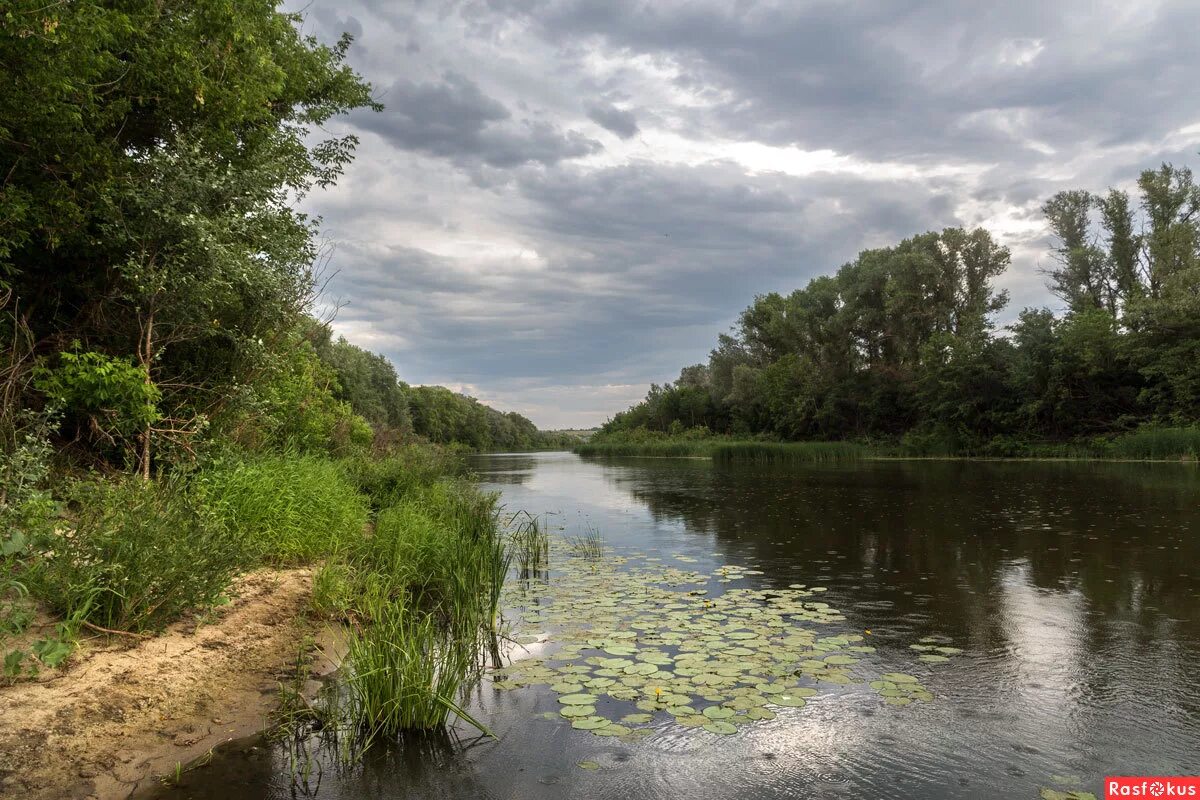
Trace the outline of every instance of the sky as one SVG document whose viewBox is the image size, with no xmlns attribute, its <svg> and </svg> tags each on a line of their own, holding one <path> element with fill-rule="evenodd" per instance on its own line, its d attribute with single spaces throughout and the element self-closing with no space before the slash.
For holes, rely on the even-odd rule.
<svg viewBox="0 0 1200 800">
<path fill-rule="evenodd" d="M 461 1 L 313 0 L 300 6 L 306 32 L 331 43 L 344 31 L 356 37 L 348 62 L 370 82 L 384 112 L 359 111 L 326 126 L 327 133 L 358 135 L 357 157 L 336 187 L 306 197 L 303 210 L 321 217 L 328 284 L 322 303 L 337 310 L 333 328 L 357 345 L 385 354 L 408 383 L 445 385 L 549 428 L 593 427 L 643 397 L 649 383 L 673 380 L 681 367 L 700 362 L 756 294 L 791 291 L 851 260 L 860 251 L 949 226 L 984 226 L 1013 252 L 1013 265 L 998 284 L 1012 295 L 1000 325 L 1026 306 L 1056 306 L 1044 285 L 1050 243 L 1039 206 L 1059 189 L 1131 188 L 1141 170 L 1165 161 L 1193 167 L 1200 159 L 1200 2 L 885 0 L 874 2 L 754 2 L 747 0 L 465 0 Z"/>
</svg>

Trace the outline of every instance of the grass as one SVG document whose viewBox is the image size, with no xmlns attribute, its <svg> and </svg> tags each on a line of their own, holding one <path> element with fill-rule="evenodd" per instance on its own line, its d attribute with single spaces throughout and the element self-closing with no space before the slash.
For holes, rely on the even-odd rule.
<svg viewBox="0 0 1200 800">
<path fill-rule="evenodd" d="M 712 440 L 655 440 L 642 442 L 587 442 L 576 447 L 573 452 L 585 456 L 606 456 L 610 457 L 633 456 L 672 457 L 709 457 L 720 442 Z"/>
<path fill-rule="evenodd" d="M 451 626 L 446 625 L 433 613 L 404 598 L 378 598 L 365 609 L 372 623 L 355 632 L 350 641 L 347 660 L 350 666 L 346 679 L 350 717 L 366 737 L 394 736 L 406 731 L 423 731 L 443 727 L 452 713 L 486 732 L 485 728 L 465 712 L 459 704 L 465 686 L 477 662 L 475 642 Z"/>
<path fill-rule="evenodd" d="M 769 463 L 806 463 L 839 462 L 879 459 L 932 458 L 1009 458 L 1018 459 L 1192 461 L 1200 460 L 1200 427 L 1169 427 L 1146 426 L 1119 436 L 1060 442 L 1032 440 L 1018 437 L 997 437 L 992 440 L 967 444 L 956 438 L 933 433 L 911 433 L 898 442 L 862 444 L 847 442 L 784 442 L 738 441 L 716 437 L 708 439 L 662 439 L 637 442 L 589 442 L 576 447 L 574 452 L 582 456 L 603 457 L 642 457 L 709 458 L 716 462 Z"/>
<path fill-rule="evenodd" d="M 395 501 L 377 514 L 373 532 L 349 552 L 345 564 L 327 564 L 318 577 L 315 599 L 325 607 L 348 604 L 345 614 L 356 621 L 345 665 L 348 700 L 340 727 L 362 742 L 408 730 L 426 730 L 444 725 L 451 714 L 483 729 L 460 706 L 462 688 L 469 686 L 488 655 L 497 653 L 500 625 L 500 595 L 513 558 L 508 539 L 500 529 L 495 496 L 483 494 L 462 479 L 444 477 L 426 485 L 422 480 L 387 482 L 382 494 Z M 348 752 L 361 753 L 363 746 L 354 746 Z"/>
<path fill-rule="evenodd" d="M 523 580 L 544 576 L 549 567 L 549 538 L 539 518 L 522 510 L 508 522 L 511 529 L 509 536 L 512 556 L 517 566 L 518 577 Z"/>
<path fill-rule="evenodd" d="M 846 442 L 805 442 L 783 443 L 757 442 L 734 442 L 718 445 L 712 452 L 713 461 L 728 462 L 776 463 L 801 463 L 855 461 L 865 458 L 869 451 L 862 446 Z"/>
<path fill-rule="evenodd" d="M 1110 444 L 1110 452 L 1113 457 L 1131 459 L 1164 460 L 1200 460 L 1200 427 L 1146 427 L 1118 437 Z"/>
<path fill-rule="evenodd" d="M 243 543 L 247 559 L 252 563 L 287 564 L 307 563 L 345 550 L 361 538 L 368 515 L 368 503 L 342 469 L 330 460 L 311 457 L 274 457 L 223 465 L 199 475 L 195 486 L 204 502 Z"/>
<path fill-rule="evenodd" d="M 573 451 L 583 456 L 637 456 L 710 458 L 716 461 L 767 463 L 802 463 L 855 460 L 866 458 L 870 451 L 859 445 L 843 442 L 776 442 L 736 441 L 718 438 L 714 439 L 584 443 Z"/>
<path fill-rule="evenodd" d="M 73 523 L 64 525 L 40 540 L 41 555 L 25 574 L 31 594 L 60 615 L 115 630 L 136 632 L 161 628 L 187 611 L 219 603 L 233 576 L 244 567 L 245 553 L 243 540 L 197 498 L 181 480 L 143 481 L 137 477 L 77 483 L 69 493 L 69 506 L 75 510 Z"/>
<path fill-rule="evenodd" d="M 598 530 L 589 526 L 581 536 L 567 537 L 568 548 L 573 554 L 591 561 L 598 561 L 602 559 L 604 554 L 604 545 L 602 536 Z"/>
</svg>

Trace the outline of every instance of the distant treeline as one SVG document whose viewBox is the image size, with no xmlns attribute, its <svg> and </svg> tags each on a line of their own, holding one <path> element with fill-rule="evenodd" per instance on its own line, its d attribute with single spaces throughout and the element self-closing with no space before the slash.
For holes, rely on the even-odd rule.
<svg viewBox="0 0 1200 800">
<path fill-rule="evenodd" d="M 676 382 L 652 386 L 644 401 L 612 418 L 592 441 L 634 441 L 673 436 L 901 442 L 915 452 L 1015 454 L 1034 443 L 1097 440 L 1141 428 L 1179 429 L 1188 441 L 1200 415 L 1200 190 L 1188 169 L 1165 165 L 1140 175 L 1137 198 L 1117 189 L 1100 196 L 1082 191 L 1059 192 L 1042 207 L 1056 240 L 1046 273 L 1050 289 L 1064 302 L 1065 312 L 1025 308 L 1013 324 L 998 331 L 993 320 L 1009 299 L 993 283 L 1009 266 L 1010 253 L 985 230 L 948 229 L 916 236 L 891 247 L 863 251 L 854 261 L 786 296 L 774 293 L 757 297 L 729 335 L 721 335 L 707 363 L 684 368 Z"/>
</svg>

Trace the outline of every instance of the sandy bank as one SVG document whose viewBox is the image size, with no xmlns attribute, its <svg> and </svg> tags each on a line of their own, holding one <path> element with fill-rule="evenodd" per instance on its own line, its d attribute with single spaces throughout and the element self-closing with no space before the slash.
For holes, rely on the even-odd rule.
<svg viewBox="0 0 1200 800">
<path fill-rule="evenodd" d="M 311 586 L 311 569 L 257 571 L 236 583 L 232 602 L 211 619 L 176 624 L 160 636 L 146 640 L 104 636 L 88 640 L 66 670 L 49 670 L 40 680 L 0 688 L 0 796 L 28 798 L 122 798 L 224 742 L 261 730 L 276 700 L 279 681 L 291 673 L 302 641 L 318 627 L 304 614 Z"/>
</svg>

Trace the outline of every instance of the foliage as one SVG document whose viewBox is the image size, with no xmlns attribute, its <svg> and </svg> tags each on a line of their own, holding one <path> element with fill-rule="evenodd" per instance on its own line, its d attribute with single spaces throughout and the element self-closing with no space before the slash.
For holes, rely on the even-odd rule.
<svg viewBox="0 0 1200 800">
<path fill-rule="evenodd" d="M 562 438 L 541 433 L 530 420 L 515 412 L 501 412 L 481 403 L 475 399 L 439 386 L 408 386 L 409 407 L 414 431 L 432 442 L 441 444 L 460 443 L 476 450 L 528 450 L 549 447 L 562 447 L 565 443 Z"/>
<path fill-rule="evenodd" d="M 0 18 L 0 76 L 7 88 L 0 100 L 0 169 L 6 177 L 0 189 L 0 281 L 17 297 L 37 352 L 52 362 L 70 355 L 69 343 L 78 339 L 91 358 L 133 359 L 161 391 L 154 439 L 190 449 L 209 420 L 242 395 L 280 331 L 294 330 L 313 293 L 314 225 L 293 207 L 297 197 L 334 181 L 353 153 L 354 136 L 324 139 L 309 134 L 337 114 L 373 104 L 368 87 L 344 64 L 349 38 L 328 46 L 300 33 L 297 17 L 258 0 L 53 4 L 16 0 Z M 68 381 L 57 387 L 96 408 L 107 408 L 93 389 Z M 77 363 L 97 376 L 102 361 Z M 132 409 L 137 397 L 119 395 Z M 97 459 L 112 460 L 101 447 Z"/>
<path fill-rule="evenodd" d="M 1189 170 L 1167 165 L 1141 174 L 1138 202 L 1116 189 L 1101 197 L 1078 191 L 1056 194 L 1043 207 L 1055 240 L 1049 286 L 1066 304 L 1065 314 L 1026 308 L 1007 332 L 996 332 L 992 319 L 1008 299 L 992 285 L 1008 266 L 1009 256 L 985 231 L 952 229 L 916 236 L 893 247 L 863 251 L 853 262 L 791 294 L 758 296 L 729 335 L 721 335 L 707 363 L 684 368 L 676 382 L 652 386 L 644 401 L 614 416 L 591 441 L 595 444 L 643 441 L 700 426 L 716 435 L 794 440 L 860 440 L 901 442 L 901 453 L 1014 455 L 1048 443 L 1068 443 L 1089 453 L 1103 452 L 1087 442 L 1117 436 L 1140 425 L 1192 427 L 1200 420 L 1200 191 Z"/>
<path fill-rule="evenodd" d="M 327 555 L 347 552 L 362 537 L 367 518 L 367 501 L 333 461 L 313 457 L 270 457 L 219 465 L 196 476 L 197 492 L 217 519 L 238 541 L 250 563 L 292 564 L 309 562 Z"/>
<path fill-rule="evenodd" d="M 318 356 L 310 344 L 298 336 L 290 335 L 287 341 L 261 353 L 255 381 L 241 387 L 236 403 L 230 403 L 226 412 L 214 421 L 216 432 L 247 451 L 259 452 L 340 455 L 366 451 L 374 435 L 369 425 L 348 403 L 337 398 L 338 385 L 337 376 Z"/>
<path fill-rule="evenodd" d="M 68 495 L 76 519 L 38 540 L 38 559 L 28 570 L 31 593 L 48 607 L 68 618 L 82 614 L 82 619 L 102 627 L 131 631 L 156 630 L 190 610 L 210 606 L 220 601 L 232 577 L 242 568 L 245 553 L 238 537 L 195 498 L 181 480 L 144 481 L 130 477 L 77 483 Z"/>
<path fill-rule="evenodd" d="M 158 405 L 161 400 L 161 391 L 151 382 L 148 370 L 130 358 L 111 357 L 102 353 L 75 349 L 58 353 L 58 365 L 52 368 L 43 363 L 34 370 L 34 384 L 46 397 L 52 406 L 63 411 L 66 424 L 74 430 L 74 439 L 94 439 L 114 444 L 129 444 L 133 438 L 160 419 Z"/>
</svg>

